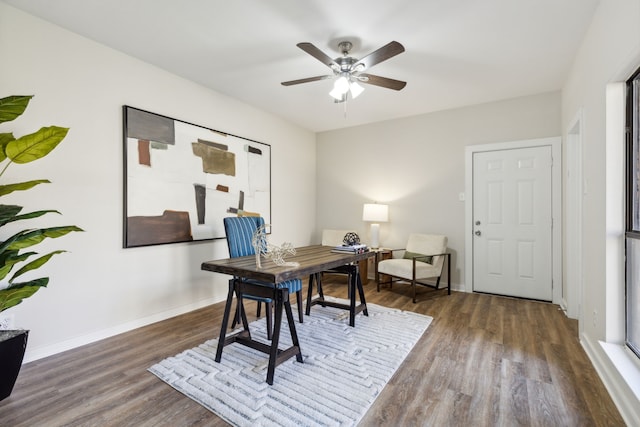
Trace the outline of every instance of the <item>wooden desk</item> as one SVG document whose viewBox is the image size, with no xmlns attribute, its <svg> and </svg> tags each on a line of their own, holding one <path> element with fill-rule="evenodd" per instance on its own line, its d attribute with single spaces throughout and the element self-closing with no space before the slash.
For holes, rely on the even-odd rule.
<svg viewBox="0 0 640 427">
<path fill-rule="evenodd" d="M 300 263 L 299 267 L 278 266 L 270 260 L 262 260 L 262 268 L 256 267 L 255 256 L 248 256 L 203 262 L 201 266 L 202 270 L 227 274 L 272 283 L 277 283 L 296 278 L 304 278 L 312 274 L 344 265 L 374 257 L 375 253 L 370 251 L 360 254 L 338 253 L 331 252 L 332 247 L 319 245 L 296 248 L 296 255 L 286 257 L 284 261 Z"/>
<path fill-rule="evenodd" d="M 261 268 L 256 267 L 256 256 L 248 256 L 203 262 L 201 266 L 202 270 L 232 275 L 234 277 L 229 282 L 229 288 L 215 361 L 220 362 L 223 347 L 234 342 L 250 347 L 270 355 L 267 373 L 267 383 L 272 385 L 275 367 L 294 355 L 299 362 L 303 362 L 289 302 L 288 289 L 275 287 L 277 283 L 296 278 L 305 278 L 320 272 L 364 260 L 375 255 L 372 251 L 361 254 L 337 253 L 331 252 L 331 247 L 318 245 L 296 248 L 296 255 L 285 258 L 286 262 L 297 262 L 300 266 L 278 266 L 270 260 L 263 260 Z M 271 346 L 252 339 L 244 310 L 241 310 L 243 330 L 228 337 L 225 336 L 231 311 L 233 294 L 240 295 L 245 292 L 271 298 L 275 301 L 274 328 Z M 279 350 L 278 345 L 283 309 L 285 309 L 293 344 L 289 349 Z M 274 288 L 252 284 L 251 279 L 274 284 Z M 351 320 L 353 319 L 355 302 L 355 291 L 351 291 Z M 350 286 L 355 290 L 359 275 L 352 275 L 354 281 Z M 238 299 L 242 305 L 242 298 Z"/>
</svg>

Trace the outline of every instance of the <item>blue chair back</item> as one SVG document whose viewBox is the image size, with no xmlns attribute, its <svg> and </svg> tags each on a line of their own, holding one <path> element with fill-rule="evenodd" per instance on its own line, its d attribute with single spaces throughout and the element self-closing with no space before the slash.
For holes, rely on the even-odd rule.
<svg viewBox="0 0 640 427">
<path fill-rule="evenodd" d="M 230 256 L 231 258 L 251 255 L 255 255 L 255 251 L 252 242 L 254 232 L 261 226 L 265 225 L 264 218 L 248 216 L 249 217 L 228 217 L 224 218 L 224 224 Z"/>
</svg>

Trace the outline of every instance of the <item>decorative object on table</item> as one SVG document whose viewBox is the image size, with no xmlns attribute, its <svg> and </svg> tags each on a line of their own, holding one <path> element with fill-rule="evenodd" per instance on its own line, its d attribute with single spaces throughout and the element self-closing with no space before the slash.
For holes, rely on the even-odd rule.
<svg viewBox="0 0 640 427">
<path fill-rule="evenodd" d="M 360 239 L 357 233 L 353 232 L 350 232 L 346 233 L 343 239 L 343 244 L 349 246 L 356 245 L 360 244 Z"/>
<path fill-rule="evenodd" d="M 387 283 L 391 286 L 394 281 L 410 282 L 412 287 L 413 300 L 416 304 L 416 285 L 418 284 L 436 289 L 439 289 L 445 261 L 447 266 L 447 289 L 449 296 L 451 292 L 451 274 L 450 255 L 447 251 L 447 237 L 442 235 L 418 234 L 411 234 L 409 238 L 405 249 L 395 249 L 390 252 L 404 251 L 403 257 L 386 259 L 378 262 L 376 282 L 378 292 L 380 288 L 380 274 L 388 275 L 389 279 Z M 436 278 L 435 285 L 425 281 L 431 278 Z"/>
<path fill-rule="evenodd" d="M 363 221 L 372 222 L 370 226 L 371 239 L 370 242 L 370 247 L 374 249 L 379 248 L 379 234 L 380 222 L 388 222 L 388 205 L 373 203 L 375 204 L 364 204 L 363 209 Z"/>
<path fill-rule="evenodd" d="M 123 105 L 124 128 L 124 248 L 130 247 L 223 238 L 225 232 L 220 226 L 222 219 L 230 214 L 246 216 L 263 216 L 269 223 L 271 210 L 270 171 L 271 146 L 267 144 Z"/>
<path fill-rule="evenodd" d="M 261 255 L 267 253 L 268 249 L 268 245 L 266 233 L 266 224 L 262 224 L 253 232 L 252 237 L 252 247 L 253 247 L 256 259 L 256 265 L 258 268 L 262 268 L 261 259 Z"/>
<path fill-rule="evenodd" d="M 265 358 L 259 351 L 232 345 L 224 364 L 214 363 L 217 341 L 213 340 L 151 366 L 149 371 L 185 395 L 207 408 L 234 426 L 275 425 L 327 425 L 356 426 L 431 323 L 431 317 L 368 303 L 371 316 L 359 316 L 356 328 L 345 327 L 345 316 L 328 307 L 316 306 L 307 322 L 298 326 L 299 339 L 304 348 L 305 364 L 296 363 L 291 359 L 278 366 L 278 380 L 270 387 L 264 383 Z M 251 323 L 252 335 L 261 340 L 267 336 L 264 318 Z M 290 345 L 290 337 L 282 334 L 281 339 Z"/>
<path fill-rule="evenodd" d="M 0 246 L 0 313 L 20 303 L 34 294 L 41 288 L 47 286 L 50 277 L 44 277 L 18 282 L 14 281 L 24 274 L 40 268 L 55 255 L 65 252 L 64 250 L 54 250 L 35 259 L 30 259 L 39 254 L 35 251 L 21 252 L 24 248 L 32 248 L 47 238 L 59 238 L 71 232 L 84 231 L 75 225 L 44 228 L 29 228 L 19 231 L 5 232 L 14 234 L 6 236 Z M 66 137 L 69 128 L 50 126 L 16 139 L 12 133 L 0 133 L 0 144 L 2 148 L 0 155 L 0 178 L 10 165 L 28 163 L 46 156 Z M 11 393 L 19 372 L 26 348 L 28 331 L 0 331 L 0 400 L 8 397 Z M 0 99 L 0 123 L 11 121 L 23 114 L 33 96 L 11 96 Z M 43 210 L 22 214 L 22 206 L 0 204 L 0 228 L 21 220 L 35 219 L 50 213 L 60 213 L 55 210 Z M 51 182 L 45 179 L 39 179 L 18 183 L 0 185 L 0 196 L 5 197 L 12 192 L 28 190 L 40 184 Z M 14 268 L 18 270 L 7 280 L 7 278 Z"/>
<path fill-rule="evenodd" d="M 360 59 L 349 56 L 349 52 L 354 45 L 349 41 L 341 41 L 337 46 L 343 56 L 332 59 L 311 43 L 305 42 L 296 44 L 298 47 L 332 69 L 333 74 L 282 82 L 283 86 L 288 86 L 334 78 L 335 80 L 333 88 L 329 94 L 336 103 L 346 102 L 350 93 L 353 100 L 365 90 L 359 83 L 369 84 L 399 91 L 405 87 L 406 82 L 364 73 L 368 69 L 405 51 L 404 47 L 398 41 L 393 41 Z"/>
<path fill-rule="evenodd" d="M 369 251 L 369 248 L 364 244 L 355 244 L 353 245 L 343 245 L 337 246 L 332 249 L 332 252 L 343 252 L 359 254 L 362 253 Z"/>
<path fill-rule="evenodd" d="M 284 259 L 285 255 L 296 255 L 296 250 L 291 243 L 285 242 L 280 246 L 271 244 L 268 240 L 266 232 L 266 228 L 270 226 L 269 224 L 264 224 L 256 229 L 253 235 L 252 242 L 256 256 L 256 265 L 259 269 L 262 267 L 260 257 L 271 258 L 276 265 L 283 266 L 290 266 L 295 267 L 299 266 L 299 262 L 286 262 Z"/>
</svg>

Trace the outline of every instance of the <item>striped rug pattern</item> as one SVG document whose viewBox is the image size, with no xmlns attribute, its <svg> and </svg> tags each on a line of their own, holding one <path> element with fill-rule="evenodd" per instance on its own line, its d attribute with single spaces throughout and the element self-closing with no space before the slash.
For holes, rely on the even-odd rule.
<svg viewBox="0 0 640 427">
<path fill-rule="evenodd" d="M 217 343 L 215 339 L 162 361 L 149 368 L 151 372 L 176 389 L 204 406 L 234 426 L 355 426 L 363 416 L 432 321 L 431 317 L 368 303 L 369 316 L 357 315 L 355 328 L 349 327 L 347 311 L 317 305 L 312 308 L 310 316 L 305 316 L 303 324 L 296 323 L 304 363 L 299 363 L 291 358 L 276 368 L 273 387 L 266 384 L 267 355 L 235 343 L 224 348 L 221 363 L 214 362 Z M 265 318 L 250 323 L 251 336 L 266 343 Z M 283 324 L 280 349 L 291 345 L 288 328 Z"/>
</svg>

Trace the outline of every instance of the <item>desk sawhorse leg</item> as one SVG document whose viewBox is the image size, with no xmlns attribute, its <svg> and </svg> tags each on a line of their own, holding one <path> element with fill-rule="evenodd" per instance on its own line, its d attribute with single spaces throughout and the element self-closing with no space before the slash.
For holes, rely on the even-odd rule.
<svg viewBox="0 0 640 427">
<path fill-rule="evenodd" d="M 269 355 L 269 359 L 266 380 L 269 385 L 273 385 L 275 367 L 294 356 L 299 363 L 303 362 L 289 298 L 288 288 L 273 288 L 245 282 L 240 279 L 230 279 L 229 284 L 229 289 L 217 348 L 215 361 L 219 363 L 221 359 L 223 348 L 229 344 L 236 343 L 244 345 Z M 258 341 L 253 340 L 250 333 L 249 326 L 243 304 L 242 296 L 244 293 L 267 298 L 272 298 L 275 302 L 274 329 L 270 346 Z M 240 310 L 243 330 L 233 335 L 226 337 L 226 332 L 231 314 L 232 300 L 235 292 Z M 292 341 L 292 346 L 283 350 L 278 348 L 282 319 L 283 307 L 286 314 Z"/>
<path fill-rule="evenodd" d="M 368 316 L 368 312 L 362 282 L 360 277 L 358 265 L 347 265 L 336 268 L 332 270 L 338 273 L 348 274 L 349 279 L 348 288 L 349 305 L 325 300 L 322 288 L 321 277 L 321 273 L 316 273 L 310 276 L 309 280 L 306 311 L 306 315 L 310 315 L 310 310 L 312 306 L 318 304 L 324 307 L 326 306 L 348 310 L 349 312 L 349 325 L 355 327 L 355 316 L 362 311 L 365 316 Z M 312 300 L 313 283 L 315 279 L 319 297 Z M 356 306 L 356 292 L 358 292 L 360 299 L 360 304 Z"/>
</svg>

